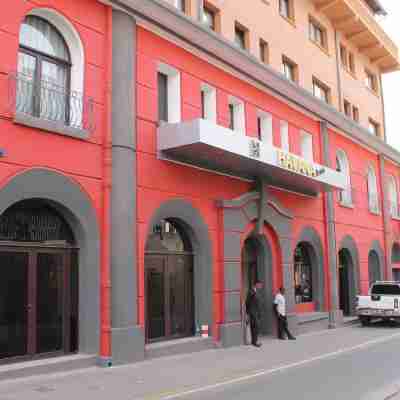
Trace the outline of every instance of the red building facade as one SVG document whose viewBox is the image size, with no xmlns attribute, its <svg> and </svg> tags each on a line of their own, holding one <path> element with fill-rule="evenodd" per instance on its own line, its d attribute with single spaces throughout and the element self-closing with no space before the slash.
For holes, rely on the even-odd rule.
<svg viewBox="0 0 400 400">
<path fill-rule="evenodd" d="M 33 2 L 19 1 L 0 16 L 0 41 L 3 54 L 0 63 L 0 125 L 2 137 L 0 167 L 0 256 L 12 272 L 6 273 L 0 304 L 1 321 L 0 358 L 5 359 L 77 352 L 95 354 L 101 364 L 130 362 L 165 351 L 180 351 L 180 338 L 194 336 L 190 346 L 209 347 L 219 342 L 226 347 L 243 343 L 242 306 L 247 289 L 257 278 L 264 281 L 265 314 L 262 321 L 263 334 L 273 334 L 275 327 L 272 311 L 272 298 L 281 285 L 287 288 L 289 323 L 299 332 L 342 324 L 343 316 L 354 314 L 353 296 L 367 292 L 371 280 L 391 279 L 399 256 L 398 194 L 399 153 L 326 105 L 172 9 L 154 1 L 102 3 L 94 0 Z M 207 324 L 211 338 L 197 338 L 198 330 Z M 165 341 L 162 349 L 153 342 Z"/>
</svg>

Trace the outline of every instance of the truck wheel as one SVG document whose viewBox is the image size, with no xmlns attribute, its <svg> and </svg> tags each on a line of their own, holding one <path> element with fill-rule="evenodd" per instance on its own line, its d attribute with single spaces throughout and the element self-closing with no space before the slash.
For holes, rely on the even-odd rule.
<svg viewBox="0 0 400 400">
<path fill-rule="evenodd" d="M 362 326 L 369 326 L 370 324 L 370 317 L 368 317 L 362 316 L 361 318 L 360 316 L 360 321 Z"/>
</svg>

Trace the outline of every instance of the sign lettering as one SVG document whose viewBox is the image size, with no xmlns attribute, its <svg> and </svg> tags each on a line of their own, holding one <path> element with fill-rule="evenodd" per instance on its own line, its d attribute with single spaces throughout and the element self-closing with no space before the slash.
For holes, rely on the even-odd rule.
<svg viewBox="0 0 400 400">
<path fill-rule="evenodd" d="M 325 168 L 318 168 L 311 163 L 303 159 L 299 158 L 294 155 L 282 151 L 278 151 L 278 162 L 279 166 L 291 171 L 310 177 L 314 177 L 314 178 L 319 176 L 325 172 Z"/>
</svg>

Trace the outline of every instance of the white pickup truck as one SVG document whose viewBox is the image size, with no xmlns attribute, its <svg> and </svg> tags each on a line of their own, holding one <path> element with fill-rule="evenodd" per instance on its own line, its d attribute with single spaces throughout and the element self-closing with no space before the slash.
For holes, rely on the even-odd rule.
<svg viewBox="0 0 400 400">
<path fill-rule="evenodd" d="M 357 296 L 357 300 L 356 311 L 362 325 L 365 326 L 369 324 L 372 319 L 381 319 L 386 320 L 393 319 L 400 321 L 400 281 L 377 281 L 371 285 L 368 296 Z"/>
</svg>

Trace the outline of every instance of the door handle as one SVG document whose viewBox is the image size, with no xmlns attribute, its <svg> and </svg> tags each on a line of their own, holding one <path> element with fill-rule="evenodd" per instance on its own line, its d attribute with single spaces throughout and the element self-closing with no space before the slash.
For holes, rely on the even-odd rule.
<svg viewBox="0 0 400 400">
<path fill-rule="evenodd" d="M 28 312 L 32 310 L 32 305 L 30 304 L 28 304 L 27 307 L 26 306 Z"/>
</svg>

